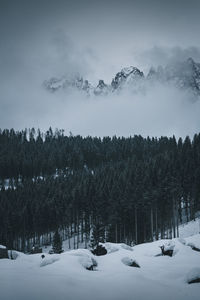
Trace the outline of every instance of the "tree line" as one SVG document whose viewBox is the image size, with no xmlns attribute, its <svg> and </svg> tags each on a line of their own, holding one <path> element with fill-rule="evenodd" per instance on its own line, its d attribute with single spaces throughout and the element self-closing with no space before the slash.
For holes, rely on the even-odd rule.
<svg viewBox="0 0 200 300">
<path fill-rule="evenodd" d="M 82 242 L 87 248 L 91 235 L 92 228 L 98 241 L 124 242 L 128 244 L 136 244 L 166 237 L 178 236 L 178 227 L 184 215 L 188 221 L 195 218 L 195 214 L 200 208 L 200 134 L 195 134 L 192 140 L 188 137 L 176 140 L 176 137 L 144 138 L 140 136 L 126 137 L 106 137 L 102 138 L 65 135 L 63 130 L 54 131 L 50 128 L 45 134 L 34 129 L 21 131 L 7 130 L 0 131 L 0 244 L 20 250 L 27 250 L 35 243 L 50 243 L 52 238 L 52 232 L 58 229 L 64 239 L 69 238 L 69 246 L 73 248 L 78 247 Z M 9 183 L 6 187 L 5 180 L 9 178 Z"/>
</svg>

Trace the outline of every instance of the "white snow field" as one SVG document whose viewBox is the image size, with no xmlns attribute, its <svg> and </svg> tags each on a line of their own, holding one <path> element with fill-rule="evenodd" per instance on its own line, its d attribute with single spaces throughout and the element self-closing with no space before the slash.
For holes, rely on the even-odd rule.
<svg viewBox="0 0 200 300">
<path fill-rule="evenodd" d="M 200 234 L 196 234 L 191 237 L 172 240 L 175 254 L 171 257 L 167 256 L 155 256 L 161 252 L 159 246 L 169 243 L 169 240 L 160 240 L 155 242 L 142 244 L 132 247 L 119 244 L 106 243 L 105 246 L 108 250 L 108 255 L 96 257 L 92 255 L 90 251 L 85 249 L 71 250 L 58 255 L 50 255 L 45 253 L 45 257 L 42 261 L 41 254 L 27 255 L 20 253 L 16 260 L 0 259 L 0 300 L 77 300 L 82 299 L 93 300 L 132 300 L 130 299 L 141 300 L 146 299 L 163 300 L 167 299 L 174 300 L 195 300 L 200 298 L 200 283 L 188 284 L 188 280 L 192 280 L 200 276 L 200 252 L 195 251 L 186 244 L 192 242 L 197 248 L 200 244 Z M 139 264 L 140 268 L 131 267 L 123 263 L 129 259 L 135 261 Z M 99 265 L 92 271 L 85 269 L 95 260 Z"/>
<path fill-rule="evenodd" d="M 187 223 L 183 224 L 179 226 L 179 236 L 182 238 L 188 237 L 194 235 L 198 233 L 200 233 L 200 217 L 198 217 L 194 222 L 194 220 Z"/>
</svg>

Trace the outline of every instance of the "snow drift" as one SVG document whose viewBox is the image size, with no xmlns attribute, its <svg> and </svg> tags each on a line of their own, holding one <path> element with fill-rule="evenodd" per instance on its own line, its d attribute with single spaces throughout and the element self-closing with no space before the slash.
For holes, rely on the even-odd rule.
<svg viewBox="0 0 200 300">
<path fill-rule="evenodd" d="M 0 295 L 2 300 L 23 300 L 27 299 L 32 300 L 40 299 L 47 300 L 75 300 L 83 299 L 108 300 L 129 300 L 133 298 L 143 300 L 149 299 L 158 300 L 162 299 L 181 300 L 195 300 L 199 299 L 200 287 L 200 283 L 192 284 L 187 282 L 197 279 L 200 273 L 197 265 L 200 260 L 200 253 L 192 250 L 187 244 L 191 241 L 198 246 L 200 242 L 200 233 L 191 237 L 185 238 L 185 244 L 178 239 L 173 239 L 171 243 L 177 253 L 173 257 L 165 256 L 154 257 L 161 252 L 159 245 L 168 244 L 169 240 L 161 240 L 150 243 L 141 244 L 133 247 L 126 246 L 123 244 L 117 244 L 107 243 L 103 245 L 109 250 L 105 256 L 94 257 L 89 250 L 81 249 L 68 251 L 56 256 L 59 260 L 55 260 L 53 256 L 46 254 L 43 261 L 40 254 L 26 255 L 21 252 L 16 260 L 0 259 Z M 141 268 L 129 267 L 126 265 L 135 260 L 139 264 Z M 99 265 L 94 273 L 89 270 L 91 264 Z M 42 262 L 44 266 L 40 267 Z"/>
</svg>

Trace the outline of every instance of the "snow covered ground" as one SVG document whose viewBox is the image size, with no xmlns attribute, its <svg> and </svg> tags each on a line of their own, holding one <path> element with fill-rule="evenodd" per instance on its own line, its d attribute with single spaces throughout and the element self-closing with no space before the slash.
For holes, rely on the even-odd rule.
<svg viewBox="0 0 200 300">
<path fill-rule="evenodd" d="M 97 257 L 92 255 L 89 250 L 83 249 L 73 250 L 65 252 L 59 255 L 49 255 L 45 253 L 45 257 L 43 260 L 40 254 L 30 255 L 20 254 L 16 260 L 0 259 L 0 299 L 3 300 L 47 300 L 75 300 L 84 299 L 128 300 L 133 299 L 138 300 L 149 299 L 192 300 L 199 299 L 200 291 L 200 283 L 188 284 L 188 280 L 193 279 L 200 276 L 200 252 L 195 251 L 186 244 L 192 242 L 196 247 L 200 246 L 200 233 L 184 239 L 173 239 L 172 243 L 175 245 L 173 257 L 165 256 L 155 256 L 161 252 L 159 247 L 170 240 L 161 240 L 151 243 L 147 243 L 131 247 L 121 244 L 106 243 L 105 245 L 108 251 L 108 255 Z M 136 261 L 141 268 L 130 267 L 125 263 L 128 259 Z M 94 259 L 98 264 L 95 271 L 90 271 L 86 269 Z"/>
<path fill-rule="evenodd" d="M 187 223 L 183 224 L 179 226 L 179 236 L 182 238 L 188 237 L 196 234 L 200 233 L 200 217 L 195 220 L 196 221 L 191 221 Z"/>
</svg>

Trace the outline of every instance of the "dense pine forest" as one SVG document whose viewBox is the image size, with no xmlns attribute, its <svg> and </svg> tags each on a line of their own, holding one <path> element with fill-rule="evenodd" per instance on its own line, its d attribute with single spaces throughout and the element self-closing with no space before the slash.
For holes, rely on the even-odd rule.
<svg viewBox="0 0 200 300">
<path fill-rule="evenodd" d="M 58 229 L 62 235 L 63 239 L 72 238 L 68 245 L 73 248 L 77 247 L 83 242 L 87 248 L 91 235 L 91 229 L 99 241 L 124 242 L 128 244 L 136 244 L 166 237 L 178 236 L 178 226 L 184 219 L 189 220 L 195 218 L 195 214 L 200 208 L 200 134 L 195 134 L 192 140 L 188 137 L 176 140 L 176 137 L 144 138 L 140 136 L 126 137 L 106 137 L 102 138 L 65 135 L 63 130 L 54 131 L 50 128 L 45 134 L 35 129 L 21 131 L 7 130 L 0 130 L 0 243 L 10 248 L 27 251 L 36 243 L 45 245 L 51 243 L 53 232 Z"/>
</svg>

